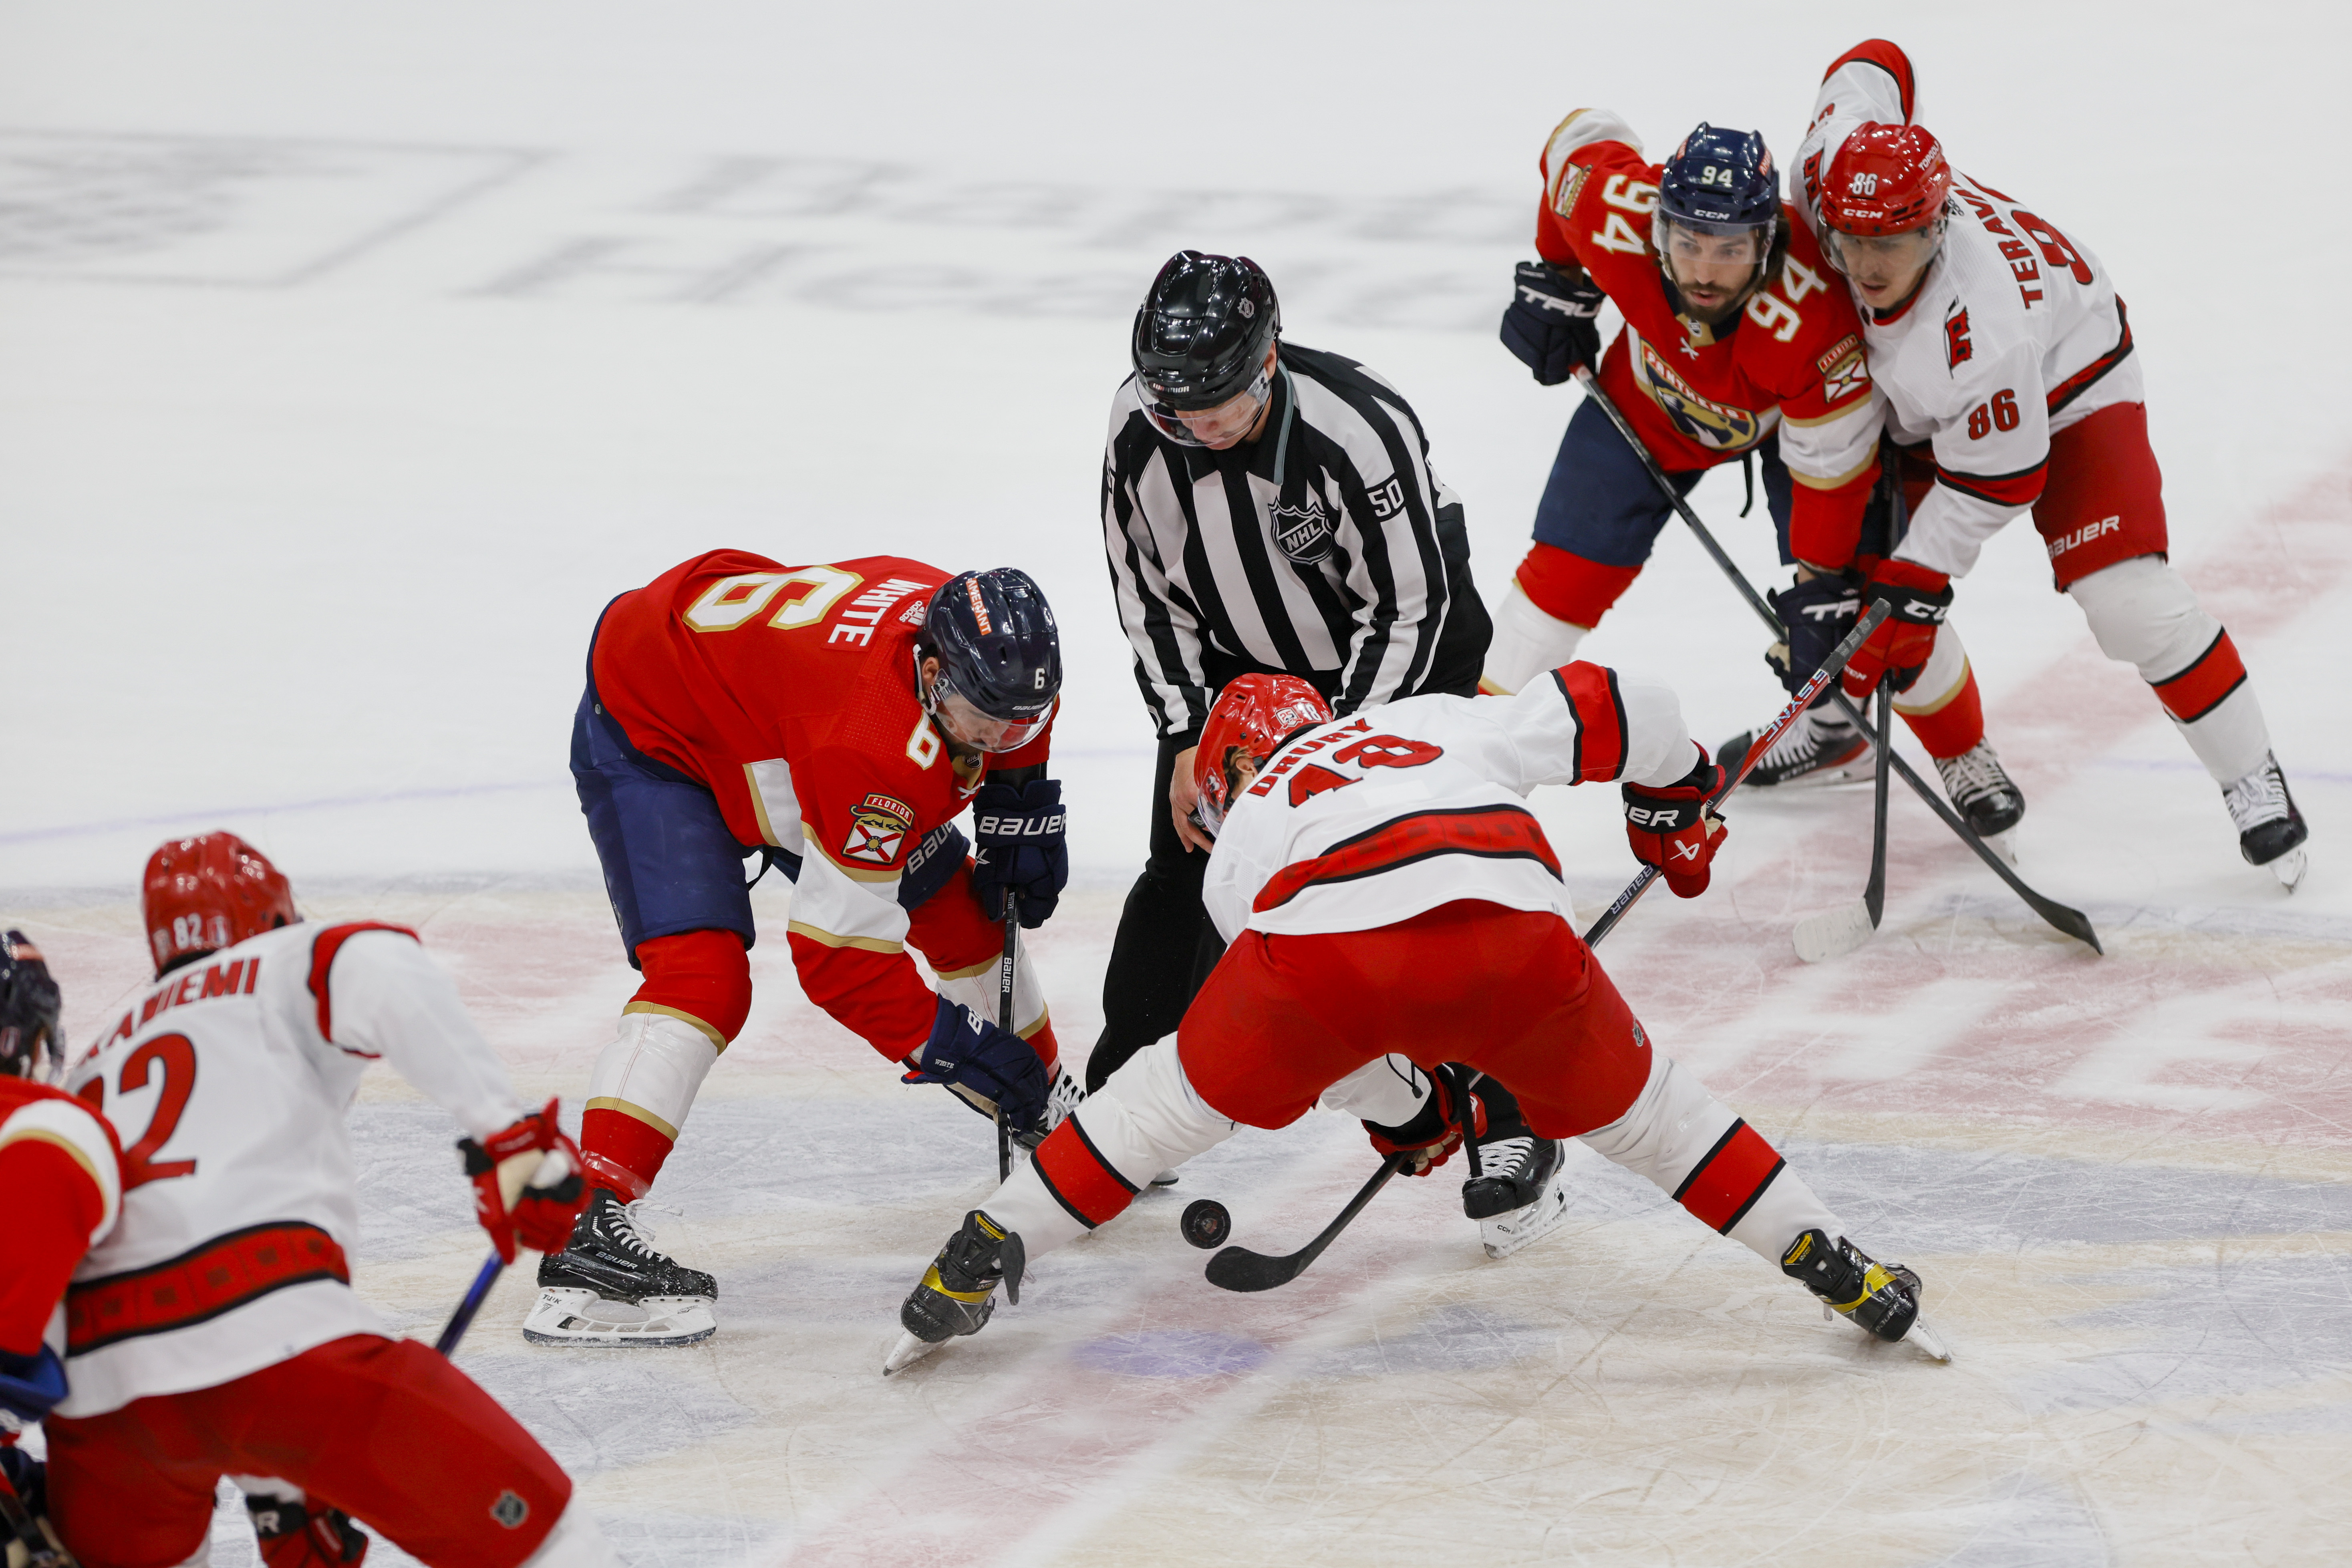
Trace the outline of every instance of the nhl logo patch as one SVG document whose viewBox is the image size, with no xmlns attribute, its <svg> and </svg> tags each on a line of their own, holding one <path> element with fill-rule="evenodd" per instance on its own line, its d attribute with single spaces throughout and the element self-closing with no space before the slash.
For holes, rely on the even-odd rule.
<svg viewBox="0 0 2352 1568">
<path fill-rule="evenodd" d="M 912 823 L 913 810 L 901 800 L 876 792 L 866 796 L 853 811 L 853 822 L 842 849 L 844 860 L 885 867 L 896 862 Z"/>
<path fill-rule="evenodd" d="M 518 1528 L 527 1520 L 530 1510 L 528 1502 L 510 1488 L 502 1490 L 489 1510 L 492 1518 L 504 1528 L 510 1530 Z"/>
<path fill-rule="evenodd" d="M 1318 500 L 1309 495 L 1302 507 L 1275 506 L 1270 515 L 1276 543 L 1287 558 L 1303 565 L 1318 563 L 1331 554 L 1335 530 Z"/>
</svg>

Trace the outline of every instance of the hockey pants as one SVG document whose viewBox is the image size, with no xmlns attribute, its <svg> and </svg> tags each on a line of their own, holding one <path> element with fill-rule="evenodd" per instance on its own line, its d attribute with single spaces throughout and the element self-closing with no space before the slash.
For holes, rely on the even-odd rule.
<svg viewBox="0 0 2352 1568">
<path fill-rule="evenodd" d="M 205 1558 L 217 1482 L 224 1475 L 277 1478 L 320 1504 L 342 1510 L 425 1563 L 454 1568 L 617 1568 L 620 1562 L 590 1515 L 572 1507 L 572 1480 L 530 1435 L 484 1391 L 429 1347 L 413 1341 L 352 1334 L 214 1387 L 141 1399 L 99 1416 L 47 1421 L 49 1509 L 63 1541 L 84 1568 L 171 1568 Z"/>
<path fill-rule="evenodd" d="M 1151 1177 L 1224 1141 L 1240 1124 L 1279 1129 L 1317 1105 L 1389 1126 L 1409 1121 L 1430 1089 L 1426 1068 L 1455 1059 L 1508 1083 L 1532 1129 L 1541 1137 L 1580 1138 L 1603 1156 L 1648 1178 L 1706 1223 L 1772 1261 L 1807 1227 L 1842 1235 L 1838 1221 L 1767 1142 L 1651 1045 L 1597 961 L 1559 916 L 1465 900 L 1373 931 L 1290 936 L 1245 931 L 1228 950 L 1174 1037 L 1160 1039 L 1115 1072 L 982 1207 L 1035 1258 L 1115 1217 Z"/>
</svg>

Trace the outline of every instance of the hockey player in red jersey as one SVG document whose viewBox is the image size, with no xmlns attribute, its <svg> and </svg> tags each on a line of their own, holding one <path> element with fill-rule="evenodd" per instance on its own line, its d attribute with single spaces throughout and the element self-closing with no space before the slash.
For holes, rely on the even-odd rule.
<svg viewBox="0 0 2352 1568">
<path fill-rule="evenodd" d="M 1922 664 L 1958 579 L 1971 570 L 1986 540 L 2027 510 L 2049 552 L 2055 587 L 2074 597 L 2107 657 L 2134 666 L 2221 790 L 2247 862 L 2269 866 L 2291 889 L 2304 874 L 2306 829 L 2276 763 L 2261 706 L 2232 639 L 2168 563 L 2168 535 L 2158 467 L 2148 443 L 2141 374 L 2126 310 L 2100 258 L 2022 201 L 1953 171 L 1937 140 L 1918 122 L 1913 65 L 1895 44 L 1870 39 L 1838 58 L 1824 77 L 1801 160 L 1805 214 L 1864 313 L 1872 372 L 1887 401 L 1890 434 L 1909 448 L 1906 481 L 1917 500 L 1902 544 L 1872 572 L 1866 595 L 1895 612 L 1844 671 L 1849 691 L 1867 690 L 1884 668 L 1903 679 Z"/>
<path fill-rule="evenodd" d="M 548 1108 L 527 1110 L 442 971 L 406 929 L 368 922 L 321 927 L 302 922 L 284 877 L 240 839 L 219 833 L 163 845 L 148 862 L 142 902 L 158 978 L 108 1028 L 67 1080 L 80 1106 L 102 1113 L 122 1142 L 118 1215 L 110 1226 L 83 1225 L 107 1201 L 105 1172 L 88 1132 L 49 1122 L 52 1177 L 102 1177 L 60 1224 L 45 1222 L 7 1299 L 49 1321 L 57 1302 L 24 1300 L 23 1281 L 72 1279 L 63 1296 L 64 1388 L 47 1421 L 48 1509 L 60 1536 L 85 1568 L 158 1568 L 200 1559 L 220 1477 L 276 1478 L 278 1499 L 255 1507 L 271 1568 L 358 1560 L 366 1540 L 341 1516 L 365 1521 L 423 1562 L 494 1568 L 619 1563 L 548 1453 L 478 1386 L 427 1346 L 394 1337 L 350 1288 L 347 1255 L 359 1233 L 356 1175 L 342 1118 L 367 1063 L 381 1058 L 450 1111 L 463 1129 L 477 1217 L 502 1253 L 562 1246 L 584 1199 L 574 1149 Z M 21 1343 L 23 1318 L 12 1315 L 0 1332 Z"/>
<path fill-rule="evenodd" d="M 1179 1027 L 1116 1070 L 953 1235 L 901 1308 L 902 1335 L 886 1371 L 988 1321 L 999 1282 L 1017 1299 L 1019 1267 L 1117 1216 L 1150 1174 L 1218 1144 L 1240 1125 L 1283 1128 L 1318 1103 L 1361 1118 L 1380 1152 L 1418 1151 L 1415 1174 L 1442 1163 L 1475 1115 L 1449 1058 L 1504 1079 L 1553 1161 L 1557 1140 L 1573 1137 L 1669 1191 L 1692 1215 L 1775 1263 L 1880 1338 L 1903 1339 L 1918 1316 L 1917 1276 L 1874 1263 L 1845 1239 L 1839 1221 L 1761 1136 L 1652 1046 L 1590 951 L 1570 927 L 1559 862 L 1523 797 L 1538 784 L 1622 781 L 1633 849 L 1684 898 L 1705 891 L 1722 825 L 1703 807 L 1724 774 L 1688 737 L 1673 691 L 1580 661 L 1541 675 L 1514 697 L 1413 697 L 1338 720 L 1311 687 L 1288 676 L 1249 675 L 1224 688 L 1203 731 L 1197 761 L 1201 825 L 1216 839 L 1205 882 L 1209 911 L 1231 946 Z"/>
<path fill-rule="evenodd" d="M 1604 109 L 1580 109 L 1555 128 L 1540 160 L 1545 186 L 1536 237 L 1541 261 L 1521 264 L 1501 337 L 1546 385 L 1597 363 L 1597 381 L 1678 489 L 1686 492 L 1710 467 L 1757 457 L 1784 561 L 1796 566 L 1795 582 L 1775 596 L 1790 640 L 1772 659 L 1792 691 L 1853 625 L 1855 583 L 1890 547 L 1898 514 L 1878 483 L 1882 408 L 1864 357 L 1860 323 L 1807 229 L 1781 199 L 1779 172 L 1760 135 L 1699 125 L 1662 165 L 1648 163 L 1626 122 Z M 1572 416 L 1537 513 L 1534 541 L 1497 615 L 1482 690 L 1506 692 L 1565 662 L 1639 573 L 1672 510 L 1604 411 L 1587 401 Z M 1979 689 L 1956 631 L 1943 629 L 1932 665 L 1895 704 L 1936 761 L 1955 804 L 1984 835 L 2014 826 L 2024 803 L 1985 741 Z M 1866 743 L 1827 699 L 1786 731 L 1749 777 L 1761 785 L 1843 778 L 1862 758 Z M 1626 327 L 1602 355 L 1594 320 L 1604 300 L 1619 308 Z M 1718 762 L 1745 756 L 1750 735 L 1724 745 Z"/>
<path fill-rule="evenodd" d="M 917 1082 L 942 1083 L 1018 1134 L 1034 1135 L 1079 1092 L 1060 1068 L 1048 1011 L 1025 956 L 1014 973 L 1014 1031 L 997 1024 L 1004 900 L 1016 896 L 1021 924 L 1033 929 L 1050 914 L 1067 875 L 1059 784 L 1044 774 L 1062 669 L 1053 614 L 1032 579 L 1013 569 L 954 574 L 891 556 L 793 567 L 738 550 L 693 558 L 607 605 L 594 634 L 573 738 L 572 768 L 628 960 L 645 977 L 591 1075 L 582 1140 L 593 1194 L 571 1247 L 544 1260 L 525 1337 L 540 1342 L 681 1345 L 715 1332 L 716 1280 L 654 1251 L 629 1219 L 672 1150 L 704 1078 L 746 1021 L 751 993 L 746 952 L 756 938 L 742 860 L 756 852 L 794 881 L 787 939 L 804 994 Z M 953 819 L 973 807 L 976 859 Z M 908 948 L 928 959 L 939 986 L 925 982 Z"/>
</svg>

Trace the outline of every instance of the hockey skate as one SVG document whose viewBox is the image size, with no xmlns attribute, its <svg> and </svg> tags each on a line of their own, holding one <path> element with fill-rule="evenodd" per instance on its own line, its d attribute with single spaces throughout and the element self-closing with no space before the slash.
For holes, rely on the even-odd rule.
<svg viewBox="0 0 2352 1568">
<path fill-rule="evenodd" d="M 1481 1240 L 1489 1258 L 1504 1258 L 1559 1226 L 1565 1220 L 1566 1205 L 1562 1153 L 1559 1141 L 1536 1137 L 1507 1088 L 1492 1078 L 1479 1077 L 1473 1092 L 1486 1107 L 1485 1127 L 1471 1142 L 1467 1156 L 1469 1171 L 1461 1191 L 1465 1215 L 1480 1223 Z"/>
<path fill-rule="evenodd" d="M 1916 1272 L 1902 1265 L 1880 1265 L 1842 1237 L 1834 1244 L 1817 1227 L 1801 1233 L 1784 1254 L 1781 1264 L 1784 1273 L 1802 1283 L 1822 1301 L 1825 1318 L 1834 1310 L 1882 1341 L 1899 1342 L 1908 1338 L 1936 1361 L 1949 1362 L 1951 1353 L 1918 1314 L 1922 1283 Z"/>
<path fill-rule="evenodd" d="M 524 1339 L 539 1344 L 604 1346 L 674 1346 L 696 1343 L 715 1334 L 715 1279 L 707 1273 L 685 1268 L 649 1246 L 627 1206 L 611 1190 L 596 1189 L 562 1253 L 542 1257 L 538 1271 L 539 1297 L 523 1327 Z"/>
<path fill-rule="evenodd" d="M 1952 805 L 1976 835 L 2012 866 L 2018 861 L 2010 834 L 2021 819 L 2026 806 L 2021 792 L 2006 773 L 1989 742 L 1981 740 L 1967 752 L 1953 758 L 1934 759 Z"/>
<path fill-rule="evenodd" d="M 1814 707 L 1789 727 L 1759 761 L 1746 783 L 1766 787 L 1791 784 L 1817 785 L 1847 782 L 1869 776 L 1871 762 L 1869 743 L 1850 721 Z M 1716 753 L 1717 764 L 1736 774 L 1759 732 L 1751 729 L 1725 742 Z"/>
<path fill-rule="evenodd" d="M 1017 1305 L 1026 1256 L 1019 1235 L 1002 1230 L 980 1210 L 968 1212 L 961 1228 L 950 1238 L 900 1308 L 901 1334 L 886 1359 L 882 1375 L 889 1376 L 926 1355 L 950 1338 L 976 1333 L 992 1316 L 994 1289 L 1003 1282 L 1008 1300 Z"/>
<path fill-rule="evenodd" d="M 1087 1091 L 1082 1082 L 1065 1069 L 1057 1069 L 1056 1078 L 1049 1089 L 1044 1112 L 1034 1126 L 1013 1140 L 1018 1146 L 1033 1154 L 1045 1139 L 1067 1118 L 1087 1097 Z"/>
<path fill-rule="evenodd" d="M 2240 837 L 2242 856 L 2251 865 L 2269 867 L 2290 892 L 2296 888 L 2307 869 L 2307 854 L 2302 847 L 2309 834 L 2273 754 L 2267 754 L 2262 765 L 2223 789 L 2225 802 Z"/>
</svg>

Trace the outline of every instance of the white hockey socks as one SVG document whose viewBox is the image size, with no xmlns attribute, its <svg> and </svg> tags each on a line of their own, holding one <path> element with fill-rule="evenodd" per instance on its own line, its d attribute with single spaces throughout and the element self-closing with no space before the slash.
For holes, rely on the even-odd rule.
<svg viewBox="0 0 2352 1568">
<path fill-rule="evenodd" d="M 1514 694 L 1538 674 L 1569 663 L 1590 629 L 1552 616 L 1536 605 L 1514 580 L 1494 615 L 1492 634 L 1478 689 L 1486 694 Z"/>
<path fill-rule="evenodd" d="M 2067 589 L 2084 614 L 2095 640 L 2107 658 L 2134 665 L 2214 780 L 2225 787 L 2263 765 L 2272 749 L 2266 721 L 2236 649 L 2220 622 L 2202 609 L 2188 584 L 2159 556 L 2145 555 L 2092 573 Z"/>
<path fill-rule="evenodd" d="M 1778 1268 L 1785 1249 L 1805 1230 L 1817 1227 L 1833 1238 L 1843 1234 L 1841 1223 L 1762 1137 L 1708 1093 L 1694 1076 L 1660 1053 L 1654 1052 L 1651 1077 L 1633 1104 L 1617 1121 L 1583 1136 L 1581 1141 L 1612 1162 L 1643 1175 L 1711 1227 L 1739 1242 Z"/>
<path fill-rule="evenodd" d="M 648 1011 L 625 1011 L 614 1037 L 599 1057 L 590 1079 L 586 1110 L 609 1110 L 633 1117 L 675 1142 L 702 1083 L 719 1056 L 719 1047 L 700 1027 L 669 1013 Z"/>
<path fill-rule="evenodd" d="M 992 1022 L 999 1021 L 1001 999 L 1000 958 L 992 958 L 980 965 L 936 973 L 937 992 Z M 1025 937 L 1016 939 L 1013 997 L 1014 1032 L 1025 1038 L 1031 1037 L 1046 1019 L 1046 1006 L 1035 967 L 1025 952 Z"/>
<path fill-rule="evenodd" d="M 1173 1168 L 1230 1137 L 1237 1126 L 1205 1104 L 1185 1077 L 1172 1033 L 1138 1053 L 1113 1073 L 1102 1089 L 1087 1097 L 1026 1163 L 979 1206 L 1000 1228 L 1021 1235 L 1026 1256 L 1034 1259 L 1117 1216 L 1159 1172 Z"/>
</svg>

